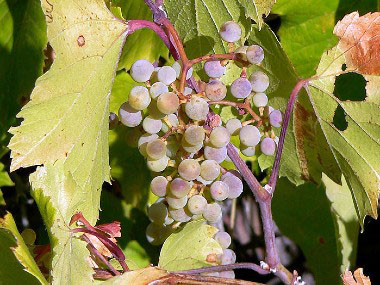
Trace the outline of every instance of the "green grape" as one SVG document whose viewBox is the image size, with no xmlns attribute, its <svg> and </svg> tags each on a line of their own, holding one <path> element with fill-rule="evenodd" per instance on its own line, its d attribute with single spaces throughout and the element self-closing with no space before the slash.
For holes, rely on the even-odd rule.
<svg viewBox="0 0 380 285">
<path fill-rule="evenodd" d="M 224 249 L 223 252 L 223 254 L 219 256 L 219 258 L 221 265 L 223 265 L 234 264 L 236 261 L 236 255 L 234 251 L 230 249 Z"/>
<path fill-rule="evenodd" d="M 141 111 L 136 110 L 132 108 L 129 104 L 130 103 L 124 102 L 121 106 L 119 110 L 119 116 L 121 123 L 128 127 L 135 127 L 139 125 L 141 123 L 142 119 L 142 115 Z"/>
<path fill-rule="evenodd" d="M 210 135 L 209 141 L 213 146 L 218 148 L 227 146 L 227 145 L 230 141 L 230 134 L 226 128 L 224 127 L 217 127 L 213 129 Z"/>
<path fill-rule="evenodd" d="M 128 99 L 128 101 L 131 107 L 135 109 L 140 111 L 148 107 L 151 101 L 151 96 L 150 98 L 149 92 L 147 88 L 142 86 L 135 86 L 135 87 L 131 89 Z"/>
<path fill-rule="evenodd" d="M 240 40 L 241 34 L 241 30 L 240 26 L 236 23 L 232 21 L 228 21 L 222 25 L 219 32 L 222 39 L 227 42 L 235 42 L 239 40 Z"/>
<path fill-rule="evenodd" d="M 265 107 L 268 103 L 268 98 L 265 93 L 256 93 L 253 97 L 253 102 L 256 107 Z"/>
<path fill-rule="evenodd" d="M 150 104 L 147 109 L 148 112 L 150 117 L 157 120 L 160 119 L 162 119 L 167 115 L 163 113 L 158 109 L 157 102 L 156 100 L 153 100 Z"/>
<path fill-rule="evenodd" d="M 170 216 L 176 221 L 179 222 L 187 222 L 191 220 L 191 217 L 189 212 L 188 214 L 184 208 L 180 208 L 178 209 L 169 209 Z"/>
<path fill-rule="evenodd" d="M 180 176 L 184 179 L 189 181 L 194 180 L 200 175 L 200 167 L 199 162 L 193 159 L 186 159 L 182 161 L 181 162 L 178 167 L 178 172 Z"/>
<path fill-rule="evenodd" d="M 203 144 L 203 142 L 197 145 L 193 145 L 189 144 L 183 137 L 181 144 L 182 147 L 186 152 L 191 153 L 197 153 L 201 148 L 202 150 Z"/>
<path fill-rule="evenodd" d="M 167 140 L 167 146 L 166 144 L 167 150 L 166 154 L 169 158 L 174 159 L 176 159 L 175 158 L 179 149 L 179 145 L 175 137 L 169 137 Z"/>
<path fill-rule="evenodd" d="M 231 135 L 231 136 L 238 135 L 240 130 L 242 127 L 242 125 L 239 119 L 233 118 L 231 119 L 229 119 L 226 123 L 226 127 L 228 131 Z"/>
<path fill-rule="evenodd" d="M 260 71 L 256 71 L 250 76 L 249 80 L 251 84 L 252 88 L 252 91 L 257 92 L 265 92 L 265 91 L 269 86 L 269 78 L 265 73 Z"/>
<path fill-rule="evenodd" d="M 259 144 L 261 136 L 259 129 L 256 127 L 251 125 L 247 125 L 243 127 L 242 127 L 239 134 L 240 141 L 243 145 L 248 146 L 255 146 L 258 144 Z"/>
<path fill-rule="evenodd" d="M 156 134 L 144 134 L 138 139 L 138 143 L 137 144 L 140 154 L 144 156 L 145 157 L 147 157 L 146 148 L 148 143 L 156 139 L 158 139 L 158 135 Z"/>
<path fill-rule="evenodd" d="M 155 82 L 150 88 L 150 94 L 152 99 L 157 99 L 157 97 L 164 93 L 170 92 L 169 91 L 168 86 L 161 82 Z"/>
<path fill-rule="evenodd" d="M 224 249 L 228 248 L 231 244 L 231 237 L 227 232 L 223 231 L 219 231 L 219 232 L 215 234 L 214 238 L 221 246 Z"/>
<path fill-rule="evenodd" d="M 222 210 L 219 204 L 215 203 L 210 203 L 212 204 L 207 204 L 203 212 L 203 216 L 207 221 L 211 223 L 215 223 L 221 220 L 222 216 Z"/>
<path fill-rule="evenodd" d="M 169 85 L 175 81 L 176 79 L 176 72 L 172 67 L 168 66 L 164 66 L 160 68 L 157 73 L 157 77 L 159 81 L 167 85 Z"/>
<path fill-rule="evenodd" d="M 187 128 L 184 134 L 184 139 L 191 145 L 197 145 L 202 144 L 205 138 L 205 132 L 204 128 L 199 126 L 191 125 L 191 126 Z"/>
<path fill-rule="evenodd" d="M 146 147 L 146 152 L 148 157 L 153 160 L 157 160 L 160 159 L 165 156 L 167 151 L 166 144 L 165 142 L 159 139 L 156 139 L 149 142 L 148 143 Z"/>
<path fill-rule="evenodd" d="M 216 179 L 220 174 L 220 167 L 218 163 L 216 161 L 212 160 L 206 160 L 201 163 L 201 167 L 200 174 L 202 177 L 204 179 L 208 181 L 212 181 Z"/>
<path fill-rule="evenodd" d="M 195 96 L 193 96 L 189 102 L 185 104 L 185 111 L 187 116 L 191 119 L 197 121 L 201 121 L 206 119 L 207 115 L 209 112 L 209 107 L 207 102 L 205 99 Z"/>
<path fill-rule="evenodd" d="M 210 146 L 206 146 L 204 149 L 204 155 L 207 160 L 213 160 L 220 164 L 221 163 L 227 158 L 227 148 L 225 147 L 219 148 L 215 148 Z"/>
<path fill-rule="evenodd" d="M 164 114 L 171 114 L 176 112 L 179 106 L 179 99 L 177 95 L 175 93 L 171 92 L 167 92 L 160 95 L 157 100 L 157 106 L 158 110 Z"/>
<path fill-rule="evenodd" d="M 162 176 L 158 176 L 154 178 L 153 178 L 151 182 L 151 189 L 152 193 L 159 197 L 165 197 L 167 193 L 168 180 L 164 177 Z"/>
<path fill-rule="evenodd" d="M 186 196 L 181 197 L 183 198 L 178 198 L 170 195 L 165 198 L 167 202 L 170 207 L 170 208 L 175 209 L 179 209 L 185 207 L 187 203 L 188 199 L 188 197 Z"/>
<path fill-rule="evenodd" d="M 187 205 L 188 209 L 192 214 L 197 215 L 202 214 L 207 204 L 207 200 L 201 195 L 195 195 L 189 198 Z"/>
<path fill-rule="evenodd" d="M 246 54 L 248 61 L 252 64 L 260 65 L 264 58 L 264 52 L 262 48 L 260 46 L 256 45 L 253 45 L 249 46 L 246 52 Z"/>
<path fill-rule="evenodd" d="M 168 210 L 165 204 L 161 201 L 160 201 L 151 205 L 148 209 L 148 216 L 151 222 L 162 225 L 165 221 L 168 216 Z"/>
<path fill-rule="evenodd" d="M 163 157 L 157 160 L 153 160 L 149 158 L 148 157 L 147 164 L 148 167 L 151 171 L 156 172 L 160 172 L 164 170 L 165 170 L 168 165 L 169 159 L 167 156 L 163 156 Z"/>
<path fill-rule="evenodd" d="M 149 62 L 146 60 L 137 60 L 131 67 L 131 77 L 137 82 L 145 82 L 149 80 L 154 70 L 154 66 Z"/>
<path fill-rule="evenodd" d="M 245 144 L 240 144 L 240 150 L 243 155 L 249 157 L 251 157 L 255 155 L 256 146 L 248 146 L 250 147 L 243 145 Z"/>
<path fill-rule="evenodd" d="M 210 191 L 211 197 L 216 201 L 222 201 L 228 198 L 229 192 L 229 187 L 225 182 L 221 181 L 216 181 L 211 184 Z"/>
<path fill-rule="evenodd" d="M 205 89 L 205 93 L 208 99 L 209 99 L 212 101 L 218 101 L 222 100 L 226 97 L 227 93 L 227 89 L 225 85 L 221 81 L 217 80 L 212 80 L 208 83 L 207 84 Z"/>
<path fill-rule="evenodd" d="M 152 134 L 158 133 L 161 130 L 162 126 L 162 121 L 160 120 L 155 119 L 150 116 L 148 116 L 143 120 L 143 124 L 142 125 L 145 132 Z"/>
</svg>

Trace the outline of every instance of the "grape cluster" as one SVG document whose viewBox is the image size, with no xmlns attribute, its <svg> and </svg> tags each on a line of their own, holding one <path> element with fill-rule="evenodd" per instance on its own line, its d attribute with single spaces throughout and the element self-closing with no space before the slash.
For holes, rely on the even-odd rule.
<svg viewBox="0 0 380 285">
<path fill-rule="evenodd" d="M 212 112 L 210 106 L 225 99 L 229 88 L 219 79 L 225 74 L 227 62 L 215 60 L 205 61 L 204 70 L 210 79 L 198 94 L 190 86 L 186 86 L 184 91 L 180 93 L 178 81 L 183 66 L 180 60 L 169 66 L 156 67 L 146 60 L 138 60 L 131 66 L 130 75 L 136 82 L 145 83 L 145 86 L 136 86 L 131 90 L 127 101 L 120 106 L 119 115 L 120 122 L 130 128 L 129 144 L 136 144 L 142 156 L 146 158 L 148 168 L 156 175 L 151 182 L 151 191 L 160 198 L 148 208 L 148 215 L 151 222 L 146 231 L 147 239 L 153 244 L 162 244 L 178 224 L 204 218 L 210 225 L 215 225 L 221 221 L 222 217 L 221 203 L 225 200 L 238 198 L 243 191 L 243 184 L 238 171 L 224 169 L 220 164 L 229 159 L 227 155 L 227 146 L 230 142 L 231 136 L 238 136 L 240 141 L 240 152 L 247 156 L 254 156 L 258 147 L 264 155 L 274 155 L 277 139 L 271 127 L 280 128 L 282 120 L 281 112 L 270 107 L 265 92 L 269 85 L 269 78 L 264 72 L 256 71 L 247 78 L 245 66 L 242 75 L 233 82 L 229 89 L 235 102 L 249 102 L 251 108 L 257 108 L 261 118 L 260 122 L 250 119 L 245 120 L 234 118 L 229 120 L 223 125 L 220 116 Z M 241 59 L 250 64 L 260 65 L 264 57 L 264 51 L 259 45 L 239 47 L 234 53 Z M 217 264 L 227 264 L 234 263 L 236 258 L 235 253 L 229 249 L 231 238 L 227 232 L 219 232 L 214 236 L 223 249 L 223 253 L 217 259 Z M 227 22 L 220 29 L 221 38 L 230 43 L 240 40 L 241 34 L 240 26 L 233 22 Z M 110 117 L 110 125 L 115 126 L 116 115 L 112 113 Z M 189 69 L 185 79 L 191 78 L 193 69 Z M 233 272 L 225 272 L 224 275 L 232 277 Z"/>
</svg>

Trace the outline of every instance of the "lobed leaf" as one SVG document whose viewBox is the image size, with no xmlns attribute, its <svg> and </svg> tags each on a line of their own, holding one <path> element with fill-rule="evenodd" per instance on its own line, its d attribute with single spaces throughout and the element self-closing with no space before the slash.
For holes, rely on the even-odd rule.
<svg viewBox="0 0 380 285">
<path fill-rule="evenodd" d="M 267 17 L 270 13 L 273 6 L 276 2 L 276 0 L 240 0 L 241 5 L 246 9 L 246 15 L 252 19 L 258 24 L 259 30 L 261 29 L 264 23 L 263 17 Z"/>
<path fill-rule="evenodd" d="M 199 220 L 190 222 L 178 231 L 170 235 L 166 240 L 161 250 L 159 261 L 159 268 L 170 271 L 174 271 L 200 268 L 212 265 L 212 263 L 206 261 L 208 255 L 222 254 L 222 249 L 218 243 L 213 237 L 218 230 L 214 227 L 205 224 L 205 220 L 201 219 Z"/>
</svg>

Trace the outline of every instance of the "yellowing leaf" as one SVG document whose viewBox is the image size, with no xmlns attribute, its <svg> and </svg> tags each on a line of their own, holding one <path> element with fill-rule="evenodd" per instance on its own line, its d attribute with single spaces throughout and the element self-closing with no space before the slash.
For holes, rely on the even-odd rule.
<svg viewBox="0 0 380 285">
<path fill-rule="evenodd" d="M 371 285 L 371 283 L 370 278 L 364 275 L 363 270 L 362 268 L 358 268 L 354 273 L 354 276 L 353 276 L 351 271 L 346 270 L 342 276 L 342 278 L 344 285 Z"/>
<path fill-rule="evenodd" d="M 12 215 L 8 213 L 2 218 L 0 218 L 0 248 L 1 252 L 0 259 L 1 264 L 0 273 L 0 279 L 2 284 L 48 284 L 48 283 L 36 264 L 34 259 L 18 230 Z"/>
<path fill-rule="evenodd" d="M 148 267 L 143 269 L 127 272 L 122 275 L 113 278 L 109 280 L 102 283 L 102 284 L 107 285 L 131 284 L 136 285 L 146 285 L 161 278 L 170 275 L 167 271 L 160 269 L 156 267 Z"/>
<path fill-rule="evenodd" d="M 202 219 L 188 223 L 181 229 L 177 232 L 171 234 L 162 247 L 159 260 L 159 267 L 169 271 L 174 271 L 199 268 L 212 265 L 212 264 L 206 261 L 207 256 L 215 254 L 222 254 L 222 249 L 215 239 L 212 238 L 218 230 L 214 227 L 205 224 L 205 221 Z"/>
<path fill-rule="evenodd" d="M 43 0 L 42 5 L 46 15 L 48 30 L 48 39 L 56 54 L 56 58 L 50 70 L 38 79 L 31 96 L 31 100 L 17 116 L 24 119 L 20 126 L 9 130 L 14 135 L 9 144 L 12 159 L 11 170 L 34 165 L 42 165 L 30 178 L 34 196 L 49 232 L 53 255 L 52 284 L 87 284 L 91 282 L 93 272 L 86 259 L 89 254 L 84 243 L 73 237 L 68 226 L 71 216 L 79 210 L 91 224 L 95 224 L 99 210 L 100 190 L 104 181 L 109 181 L 108 126 L 109 98 L 117 64 L 126 34 L 126 23 L 116 19 L 106 7 L 103 0 L 64 1 L 52 0 Z"/>
</svg>

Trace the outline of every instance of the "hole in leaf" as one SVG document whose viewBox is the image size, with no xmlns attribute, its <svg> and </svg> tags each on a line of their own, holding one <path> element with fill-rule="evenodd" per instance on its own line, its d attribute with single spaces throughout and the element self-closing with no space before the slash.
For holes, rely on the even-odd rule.
<svg viewBox="0 0 380 285">
<path fill-rule="evenodd" d="M 334 94 L 337 98 L 343 101 L 347 100 L 354 101 L 361 101 L 365 100 L 366 96 L 366 91 L 365 89 L 366 85 L 366 81 L 363 76 L 356 73 L 348 73 L 338 76 L 336 79 Z"/>
<path fill-rule="evenodd" d="M 335 127 L 341 131 L 343 131 L 347 129 L 348 125 L 348 123 L 345 118 L 345 113 L 342 107 L 340 106 L 338 106 L 335 112 L 333 119 L 333 123 Z"/>
</svg>

